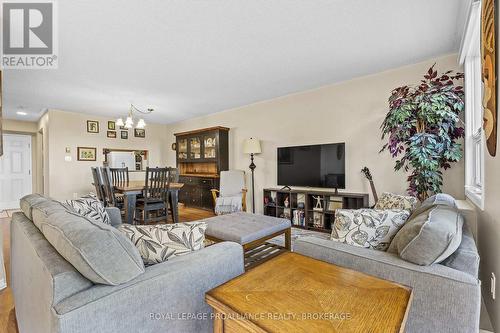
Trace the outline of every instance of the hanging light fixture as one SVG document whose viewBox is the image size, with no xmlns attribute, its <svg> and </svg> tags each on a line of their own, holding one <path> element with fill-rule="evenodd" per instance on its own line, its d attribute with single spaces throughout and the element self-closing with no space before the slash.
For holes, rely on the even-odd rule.
<svg viewBox="0 0 500 333">
<path fill-rule="evenodd" d="M 138 124 L 137 122 L 136 128 L 140 129 L 144 129 L 146 125 L 145 121 L 143 121 L 145 120 L 141 118 L 140 120 L 139 118 Z"/>
<path fill-rule="evenodd" d="M 134 127 L 134 112 L 136 112 L 142 114 L 149 114 L 153 112 L 154 110 L 153 108 L 149 108 L 145 111 L 139 109 L 132 104 L 130 104 L 130 107 L 128 115 L 124 122 L 123 118 L 118 118 L 116 121 L 116 125 L 120 127 L 125 127 L 126 129 L 130 129 Z M 143 118 L 140 118 L 137 122 L 135 128 L 140 129 L 144 129 L 146 125 L 146 123 Z"/>
</svg>

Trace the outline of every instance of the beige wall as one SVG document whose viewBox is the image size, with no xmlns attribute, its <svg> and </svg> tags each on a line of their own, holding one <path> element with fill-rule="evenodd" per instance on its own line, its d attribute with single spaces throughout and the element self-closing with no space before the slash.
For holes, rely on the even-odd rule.
<svg viewBox="0 0 500 333">
<path fill-rule="evenodd" d="M 7 119 L 3 119 L 3 130 L 11 132 L 24 133 L 36 133 L 37 131 L 37 123 L 35 122 L 23 121 Z"/>
<path fill-rule="evenodd" d="M 450 55 L 418 64 L 397 69 L 279 98 L 169 125 L 168 145 L 175 140 L 172 133 L 219 125 L 230 127 L 230 168 L 248 170 L 249 157 L 242 153 L 242 144 L 244 139 L 251 137 L 259 138 L 262 142 L 263 153 L 256 156 L 256 203 L 257 213 L 262 211 L 262 191 L 264 187 L 276 186 L 277 181 L 276 168 L 276 148 L 280 146 L 346 142 L 346 186 L 348 191 L 370 193 L 369 186 L 359 170 L 365 165 L 371 169 L 378 191 L 405 192 L 407 186 L 405 174 L 393 172 L 394 162 L 388 153 L 378 154 L 382 144 L 379 127 L 387 111 L 388 105 L 387 100 L 392 89 L 403 84 L 418 83 L 421 77 L 435 61 L 438 65 L 438 70 L 458 70 L 456 55 Z M 460 198 L 464 198 L 464 168 L 462 162 L 453 166 L 451 170 L 445 172 L 444 191 Z M 167 164 L 175 164 L 175 153 L 167 149 Z"/>
<path fill-rule="evenodd" d="M 480 278 L 482 282 L 483 296 L 491 321 L 496 331 L 500 330 L 500 244 L 500 146 L 497 141 L 497 156 L 492 158 L 486 150 L 485 153 L 485 209 L 479 213 L 478 242 L 481 259 L 480 272 Z M 496 275 L 497 281 L 496 286 L 497 290 L 496 295 L 496 300 L 493 300 L 490 293 L 491 284 L 490 279 L 492 271 Z M 497 65 L 500 60 L 500 54 L 497 54 Z M 500 96 L 500 88 L 497 92 L 497 96 Z"/>
<path fill-rule="evenodd" d="M 498 151 L 496 157 L 491 157 L 488 152 L 485 152 L 485 207 L 484 211 L 479 211 L 478 238 L 478 243 L 481 260 L 480 271 L 480 278 L 482 282 L 483 296 L 491 320 L 493 325 L 496 330 L 500 329 L 500 306 L 498 298 L 500 297 L 499 289 L 500 287 L 500 157 Z M 497 287 L 496 300 L 493 300 L 490 293 L 491 284 L 490 279 L 492 271 L 497 278 L 496 289 Z"/>
<path fill-rule="evenodd" d="M 38 154 L 37 122 L 21 121 L 17 120 L 3 119 L 3 132 L 8 133 L 23 134 L 32 136 L 32 183 L 33 192 L 42 192 L 41 182 L 42 176 L 42 168 L 40 156 Z"/>
<path fill-rule="evenodd" d="M 71 199 L 76 192 L 79 196 L 93 190 L 91 183 L 92 177 L 90 167 L 95 166 L 102 166 L 104 159 L 103 148 L 110 148 L 144 150 L 149 150 L 149 166 L 156 166 L 165 165 L 165 151 L 171 147 L 167 143 L 166 125 L 148 124 L 146 131 L 146 138 L 135 138 L 129 129 L 129 138 L 126 140 L 118 138 L 114 139 L 107 138 L 106 134 L 107 128 L 107 121 L 113 119 L 56 110 L 49 110 L 45 124 L 48 136 L 48 192 L 50 196 L 59 199 Z M 92 162 L 77 161 L 77 146 L 86 147 L 97 147 L 97 162 Z M 86 120 L 96 120 L 100 122 L 100 134 L 86 133 Z M 64 160 L 66 155 L 70 155 L 72 159 L 71 163 Z M 134 177 L 144 177 L 144 173 L 135 173 Z M 66 147 L 70 147 L 71 153 L 66 154 Z"/>
</svg>

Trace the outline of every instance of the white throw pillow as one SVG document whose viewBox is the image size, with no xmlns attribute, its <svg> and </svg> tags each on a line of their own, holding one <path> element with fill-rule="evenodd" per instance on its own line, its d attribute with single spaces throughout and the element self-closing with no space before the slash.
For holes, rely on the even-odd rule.
<svg viewBox="0 0 500 333">
<path fill-rule="evenodd" d="M 387 210 L 365 209 L 352 210 L 346 209 L 337 209 L 335 215 L 335 221 L 332 227 L 331 240 L 342 242 L 350 245 L 378 250 L 386 251 L 395 235 L 404 224 L 410 215 L 409 210 Z"/>
<path fill-rule="evenodd" d="M 88 218 L 107 224 L 111 224 L 110 218 L 103 205 L 98 199 L 94 193 L 90 193 L 78 199 L 72 200 L 66 200 L 65 206 L 76 213 Z"/>
<path fill-rule="evenodd" d="M 408 210 L 413 211 L 417 207 L 418 199 L 414 197 L 395 194 L 394 193 L 384 192 L 375 205 L 374 209 L 383 210 L 387 209 Z"/>
<path fill-rule="evenodd" d="M 145 264 L 151 265 L 167 261 L 170 257 L 182 255 L 204 248 L 205 232 L 207 225 L 205 222 L 191 222 L 187 223 L 166 224 L 158 225 L 136 225 L 122 224 L 117 228 L 126 235 L 138 249 Z"/>
</svg>

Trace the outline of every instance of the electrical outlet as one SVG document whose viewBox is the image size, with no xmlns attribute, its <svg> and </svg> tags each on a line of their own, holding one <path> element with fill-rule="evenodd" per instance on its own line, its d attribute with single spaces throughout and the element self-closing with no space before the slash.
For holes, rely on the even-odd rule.
<svg viewBox="0 0 500 333">
<path fill-rule="evenodd" d="M 491 295 L 493 300 L 495 300 L 496 288 L 496 277 L 494 273 L 492 271 L 491 276 L 490 289 Z"/>
<path fill-rule="evenodd" d="M 78 193 L 74 192 L 76 193 L 73 193 L 73 199 L 78 199 Z"/>
</svg>

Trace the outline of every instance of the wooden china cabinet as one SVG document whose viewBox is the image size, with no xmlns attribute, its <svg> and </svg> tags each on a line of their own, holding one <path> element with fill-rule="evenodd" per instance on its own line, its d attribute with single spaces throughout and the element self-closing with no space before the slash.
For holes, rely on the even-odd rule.
<svg viewBox="0 0 500 333">
<path fill-rule="evenodd" d="M 221 127 L 212 127 L 208 128 L 173 134 L 176 136 L 176 163 L 180 173 L 179 181 L 184 184 L 179 194 L 179 202 L 184 203 L 186 206 L 207 209 L 214 209 L 212 196 L 210 190 L 213 189 L 219 189 L 219 181 L 220 171 L 228 170 L 228 146 L 229 140 L 228 136 L 229 128 Z"/>
</svg>

